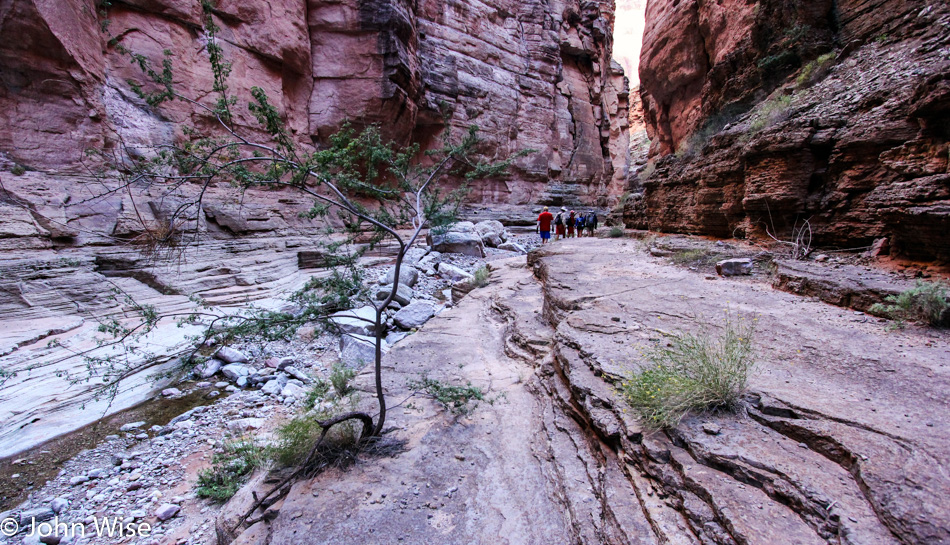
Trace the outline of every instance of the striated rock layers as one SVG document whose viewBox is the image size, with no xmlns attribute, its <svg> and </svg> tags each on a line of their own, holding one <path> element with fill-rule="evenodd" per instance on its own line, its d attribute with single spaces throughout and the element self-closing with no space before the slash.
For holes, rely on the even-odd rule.
<svg viewBox="0 0 950 545">
<path fill-rule="evenodd" d="M 629 199 L 625 217 L 627 225 L 729 237 L 770 233 L 788 239 L 808 219 L 817 244 L 845 248 L 866 246 L 879 237 L 890 237 L 891 250 L 910 258 L 950 260 L 950 176 L 948 172 L 950 109 L 950 34 L 946 33 L 950 18 L 945 4 L 919 1 L 717 2 L 657 0 L 648 5 L 645 44 L 640 64 L 641 89 L 654 164 L 641 171 L 643 199 Z"/>
<path fill-rule="evenodd" d="M 454 130 L 479 124 L 487 141 L 485 153 L 499 155 L 529 148 L 538 151 L 520 160 L 508 178 L 488 181 L 472 189 L 475 203 L 583 202 L 591 204 L 622 191 L 627 143 L 627 89 L 621 68 L 611 61 L 613 2 L 576 0 L 470 3 L 435 0 L 278 0 L 246 2 L 219 0 L 211 2 L 221 44 L 232 67 L 229 84 L 238 97 L 238 124 L 253 131 L 257 123 L 246 110 L 251 85 L 261 87 L 284 114 L 292 133 L 302 144 L 318 143 L 345 122 L 378 123 L 396 140 L 437 143 L 447 114 Z M 201 0 L 128 0 L 123 2 L 4 0 L 0 4 L 0 32 L 5 38 L 0 47 L 0 170 L 6 191 L 4 209 L 21 199 L 20 210 L 0 213 L 0 229 L 5 237 L 82 238 L 76 227 L 88 215 L 63 204 L 80 193 L 86 148 L 135 150 L 183 137 L 179 122 L 207 128 L 215 121 L 207 112 L 179 100 L 153 110 L 133 93 L 127 81 L 145 79 L 120 48 L 145 56 L 158 67 L 166 49 L 172 59 L 177 90 L 211 104 L 212 75 L 206 57 Z"/>
</svg>

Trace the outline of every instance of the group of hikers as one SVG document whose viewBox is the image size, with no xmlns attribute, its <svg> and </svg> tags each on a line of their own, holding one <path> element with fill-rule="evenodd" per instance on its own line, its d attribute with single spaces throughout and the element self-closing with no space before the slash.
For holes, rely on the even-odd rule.
<svg viewBox="0 0 950 545">
<path fill-rule="evenodd" d="M 540 235 L 542 244 L 546 243 L 551 237 L 552 225 L 555 232 L 555 240 L 562 238 L 571 238 L 575 236 L 584 236 L 585 228 L 588 236 L 593 236 L 598 224 L 598 219 L 595 211 L 589 211 L 587 215 L 578 214 L 573 210 L 568 211 L 566 207 L 561 207 L 559 212 L 554 216 L 546 205 L 537 220 L 537 231 Z"/>
</svg>

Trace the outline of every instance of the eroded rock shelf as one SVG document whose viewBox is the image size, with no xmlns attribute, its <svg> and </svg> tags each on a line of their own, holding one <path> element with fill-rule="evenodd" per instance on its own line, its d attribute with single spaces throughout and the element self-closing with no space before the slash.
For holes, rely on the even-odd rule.
<svg viewBox="0 0 950 545">
<path fill-rule="evenodd" d="M 921 328 L 889 333 L 878 321 L 855 321 L 853 312 L 778 291 L 750 280 L 724 280 L 659 263 L 633 242 L 583 239 L 564 242 L 530 255 L 527 268 L 520 258 L 495 263 L 490 286 L 474 291 L 391 352 L 383 369 L 390 398 L 404 401 L 393 411 L 388 436 L 405 442 L 405 451 L 395 456 L 365 460 L 347 472 L 331 471 L 295 485 L 285 499 L 271 507 L 273 521 L 259 522 L 239 536 L 235 543 L 285 543 L 310 535 L 372 543 L 489 543 L 502 538 L 508 543 L 849 544 L 943 543 L 950 537 L 945 498 L 950 487 L 945 468 L 950 430 L 946 421 L 948 335 Z M 643 429 L 615 391 L 619 380 L 643 361 L 642 350 L 668 332 L 691 330 L 705 322 L 713 328 L 725 313 L 756 321 L 757 369 L 742 414 L 693 415 L 667 433 Z M 485 387 L 494 403 L 481 405 L 470 415 L 456 420 L 430 400 L 410 397 L 406 382 L 420 375 Z M 246 505 L 258 483 L 247 486 L 224 510 L 219 525 Z"/>
</svg>

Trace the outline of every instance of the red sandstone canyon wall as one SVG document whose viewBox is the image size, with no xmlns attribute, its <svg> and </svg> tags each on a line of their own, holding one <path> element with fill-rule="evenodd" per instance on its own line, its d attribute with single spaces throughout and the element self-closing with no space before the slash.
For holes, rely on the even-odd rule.
<svg viewBox="0 0 950 545">
<path fill-rule="evenodd" d="M 628 89 L 620 67 L 611 61 L 613 0 L 492 1 L 471 3 L 452 0 L 216 0 L 212 11 L 222 45 L 233 68 L 229 82 L 241 105 L 247 102 L 251 85 L 261 86 L 281 109 L 295 137 L 304 144 L 319 143 L 345 121 L 380 124 L 393 139 L 432 143 L 444 129 L 442 111 L 450 111 L 452 129 L 479 124 L 488 143 L 486 152 L 500 155 L 527 148 L 538 151 L 520 160 L 509 176 L 477 185 L 471 194 L 472 202 L 488 206 L 573 203 L 600 204 L 623 191 L 626 173 Z M 169 49 L 174 66 L 174 84 L 185 93 L 211 102 L 212 75 L 206 57 L 200 0 L 0 0 L 0 175 L 5 189 L 0 209 L 1 248 L 17 248 L 107 241 L 90 233 L 121 234 L 122 218 L 132 204 L 117 196 L 108 202 L 75 207 L 89 193 L 87 148 L 136 153 L 137 148 L 183 138 L 182 125 L 208 127 L 215 121 L 205 112 L 179 100 L 152 109 L 134 94 L 126 80 L 142 80 L 142 74 L 116 46 L 148 56 L 157 65 Z M 271 198 L 250 214 L 258 219 L 230 224 L 283 227 L 295 225 L 298 209 Z M 257 122 L 241 107 L 237 122 L 252 132 Z"/>
<path fill-rule="evenodd" d="M 950 112 L 950 59 L 950 17 L 946 4 L 913 0 L 822 1 L 818 2 L 655 0 L 648 2 L 646 30 L 640 68 L 641 88 L 653 164 L 641 172 L 643 197 L 632 202 L 625 215 L 627 225 L 670 231 L 702 233 L 725 237 L 773 233 L 785 237 L 808 219 L 820 245 L 842 248 L 862 247 L 881 237 L 890 238 L 892 251 L 911 258 L 950 260 L 950 177 L 948 173 Z"/>
</svg>

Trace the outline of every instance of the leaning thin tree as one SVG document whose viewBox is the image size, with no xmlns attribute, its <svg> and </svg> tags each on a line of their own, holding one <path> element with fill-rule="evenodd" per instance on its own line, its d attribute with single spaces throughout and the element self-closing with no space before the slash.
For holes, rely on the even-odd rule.
<svg viewBox="0 0 950 545">
<path fill-rule="evenodd" d="M 334 238 L 327 248 L 336 254 L 332 259 L 333 271 L 328 277 L 312 279 L 294 298 L 302 309 L 293 313 L 254 310 L 238 316 L 222 316 L 203 309 L 179 318 L 186 322 L 203 322 L 210 326 L 204 340 L 213 336 L 283 338 L 303 324 L 326 319 L 332 313 L 354 307 L 355 301 L 368 295 L 357 262 L 362 252 L 388 238 L 397 244 L 393 286 L 382 301 L 375 301 L 375 343 L 374 376 L 378 415 L 356 410 L 321 422 L 321 442 L 330 428 L 345 421 L 358 420 L 362 425 L 361 441 L 380 436 L 386 420 L 386 404 L 381 373 L 384 312 L 397 295 L 400 273 L 406 253 L 426 228 L 442 227 L 452 222 L 463 194 L 457 190 L 443 196 L 437 185 L 447 177 L 468 180 L 501 175 L 524 150 L 498 162 L 475 158 L 481 141 L 474 125 L 459 139 L 444 138 L 440 148 L 421 153 L 418 145 L 400 146 L 384 139 L 378 127 L 371 126 L 359 131 L 347 125 L 330 137 L 322 149 L 306 150 L 291 138 L 279 111 L 269 101 L 263 89 L 251 87 L 248 111 L 258 120 L 264 138 L 249 136 L 234 122 L 238 98 L 229 91 L 228 78 L 231 69 L 215 36 L 219 30 L 212 18 L 212 6 L 204 1 L 206 48 L 213 75 L 213 106 L 180 94 L 173 85 L 171 53 L 167 51 L 158 70 L 148 58 L 125 49 L 117 39 L 111 44 L 142 70 L 145 82 L 129 82 L 133 90 L 153 108 L 169 101 L 184 101 L 217 121 L 214 133 L 204 133 L 193 127 L 183 127 L 184 141 L 117 157 L 98 151 L 108 167 L 96 173 L 100 181 L 109 184 L 109 193 L 147 187 L 188 198 L 159 223 L 143 221 L 142 239 L 151 252 L 175 247 L 184 248 L 196 241 L 201 231 L 198 219 L 207 190 L 214 184 L 230 183 L 242 191 L 252 187 L 287 187 L 312 197 L 314 204 L 307 214 L 310 219 L 338 217 L 343 227 L 326 230 Z M 103 328 L 118 342 L 149 332 L 163 317 L 152 314 L 137 327 Z M 365 243 L 360 250 L 340 254 L 360 237 Z"/>
</svg>

